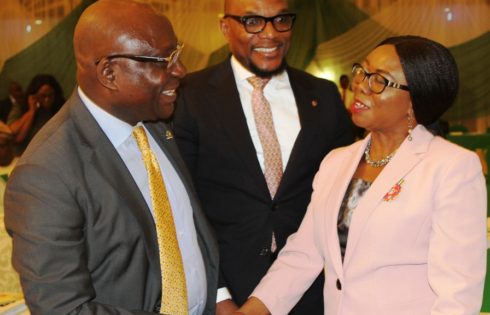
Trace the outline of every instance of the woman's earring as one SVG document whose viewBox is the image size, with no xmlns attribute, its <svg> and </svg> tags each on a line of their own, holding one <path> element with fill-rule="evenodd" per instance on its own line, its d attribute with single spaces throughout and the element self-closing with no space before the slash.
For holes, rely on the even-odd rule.
<svg viewBox="0 0 490 315">
<path fill-rule="evenodd" d="M 414 123 L 413 112 L 411 108 L 408 113 L 408 119 L 407 117 L 408 123 L 408 141 L 412 141 L 412 131 L 414 127 Z"/>
</svg>

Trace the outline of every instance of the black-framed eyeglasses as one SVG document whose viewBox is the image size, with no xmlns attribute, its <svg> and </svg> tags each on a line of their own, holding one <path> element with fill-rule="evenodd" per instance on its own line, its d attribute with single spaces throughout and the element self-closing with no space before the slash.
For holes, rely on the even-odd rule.
<svg viewBox="0 0 490 315">
<path fill-rule="evenodd" d="M 382 75 L 378 73 L 369 73 L 358 63 L 354 63 L 352 67 L 353 81 L 359 83 L 363 81 L 367 78 L 369 87 L 372 92 L 376 94 L 380 94 L 384 91 L 386 87 L 390 87 L 399 89 L 409 91 L 409 87 L 389 80 Z"/>
<path fill-rule="evenodd" d="M 109 60 L 117 58 L 122 58 L 129 59 L 140 62 L 150 62 L 159 64 L 163 68 L 167 70 L 171 69 L 178 61 L 182 52 L 184 45 L 183 43 L 178 43 L 174 51 L 167 57 L 145 56 L 141 55 L 123 54 L 116 54 L 103 57 L 100 58 L 95 61 L 95 65 L 98 65 L 102 59 L 107 59 Z"/>
<path fill-rule="evenodd" d="M 223 18 L 231 18 L 241 23 L 244 27 L 247 33 L 256 34 L 261 32 L 265 29 L 267 22 L 271 22 L 274 28 L 278 32 L 286 32 L 291 30 L 294 24 L 296 18 L 296 14 L 292 13 L 284 13 L 271 17 L 267 17 L 256 15 L 240 16 L 225 14 Z"/>
</svg>

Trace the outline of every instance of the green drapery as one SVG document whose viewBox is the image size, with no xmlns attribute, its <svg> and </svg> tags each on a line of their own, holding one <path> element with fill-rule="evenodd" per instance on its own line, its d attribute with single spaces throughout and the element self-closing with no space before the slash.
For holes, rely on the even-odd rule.
<svg viewBox="0 0 490 315">
<path fill-rule="evenodd" d="M 80 5 L 76 8 L 64 19 L 49 32 L 33 44 L 6 61 L 0 75 L 0 98 L 6 97 L 7 87 L 10 81 L 17 81 L 26 88 L 34 74 L 47 73 L 54 75 L 60 83 L 67 98 L 70 95 L 76 83 L 76 67 L 73 49 L 73 36 L 74 28 L 83 10 L 96 0 L 83 0 Z"/>
<path fill-rule="evenodd" d="M 395 34 L 389 30 L 385 30 L 362 11 L 357 8 L 351 1 L 339 0 L 289 0 L 290 10 L 298 14 L 290 50 L 287 59 L 289 64 L 297 68 L 306 69 L 313 64 L 321 66 L 331 63 L 345 71 L 352 62 L 357 61 L 370 49 L 378 39 L 375 35 L 355 30 L 364 24 L 368 30 L 372 24 L 384 37 Z M 32 45 L 6 61 L 0 76 L 0 98 L 6 97 L 7 86 L 10 81 L 17 81 L 25 87 L 34 75 L 40 73 L 51 73 L 60 80 L 66 96 L 71 93 L 76 83 L 75 72 L 75 64 L 72 45 L 74 27 L 82 11 L 96 0 L 84 0 L 77 8 L 51 31 Z M 490 56 L 490 31 L 479 37 L 450 48 L 458 62 L 461 78 L 461 88 L 456 105 L 444 116 L 447 120 L 454 121 L 484 117 L 490 114 L 489 98 L 490 90 L 489 83 L 490 79 L 488 54 Z M 224 46 L 207 56 L 203 56 L 201 52 L 190 49 L 185 54 L 199 54 L 197 58 L 208 58 L 208 66 L 224 59 L 229 53 L 227 47 Z M 330 47 L 338 43 L 343 45 L 337 52 L 330 52 Z M 346 39 L 345 35 L 351 32 L 357 35 L 352 38 Z M 358 60 L 346 60 L 349 53 Z M 359 47 L 364 47 L 367 51 L 359 54 Z M 188 71 L 200 70 L 190 65 Z M 217 27 L 215 24 L 203 27 Z M 192 42 L 187 46 L 192 48 Z"/>
<path fill-rule="evenodd" d="M 323 42 L 339 35 L 353 27 L 368 16 L 360 10 L 351 2 L 343 0 L 332 0 L 328 1 L 322 0 L 312 0 L 308 1 L 300 0 L 290 0 L 289 4 L 292 11 L 298 14 L 297 24 L 295 26 L 290 49 L 287 59 L 289 64 L 300 69 L 305 69 L 314 57 L 318 45 Z"/>
<path fill-rule="evenodd" d="M 490 60 L 489 56 L 490 52 L 490 31 L 483 35 L 473 40 L 457 46 L 451 47 L 450 49 L 457 62 L 460 74 L 460 90 L 455 104 L 444 116 L 447 121 L 455 121 L 490 116 L 490 70 Z"/>
</svg>

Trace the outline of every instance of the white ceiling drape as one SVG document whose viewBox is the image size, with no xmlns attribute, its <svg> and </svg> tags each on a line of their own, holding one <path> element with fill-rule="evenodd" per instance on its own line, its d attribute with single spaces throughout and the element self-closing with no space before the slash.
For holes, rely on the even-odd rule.
<svg viewBox="0 0 490 315">
<path fill-rule="evenodd" d="M 306 70 L 316 75 L 336 81 L 340 74 L 349 72 L 353 62 L 362 61 L 365 56 L 375 45 L 388 36 L 407 34 L 423 36 L 437 41 L 448 47 L 453 47 L 483 35 L 490 30 L 490 0 L 417 0 L 405 1 L 399 0 L 386 5 L 368 19 L 360 23 L 348 31 L 332 39 L 318 45 L 316 55 Z"/>
</svg>

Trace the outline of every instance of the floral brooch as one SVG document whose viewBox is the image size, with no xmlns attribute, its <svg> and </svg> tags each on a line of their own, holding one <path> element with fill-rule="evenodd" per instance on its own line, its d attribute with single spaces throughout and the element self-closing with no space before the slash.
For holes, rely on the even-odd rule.
<svg viewBox="0 0 490 315">
<path fill-rule="evenodd" d="M 404 182 L 404 179 L 400 179 L 400 181 L 399 181 L 387 192 L 383 198 L 384 201 L 391 201 L 395 199 L 401 191 L 403 182 Z"/>
</svg>

